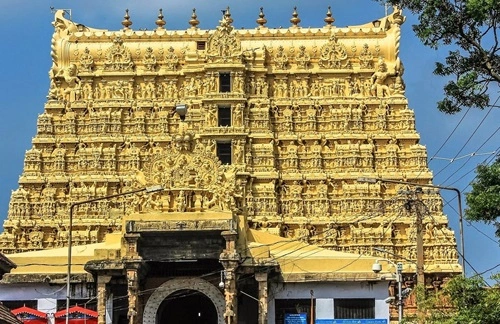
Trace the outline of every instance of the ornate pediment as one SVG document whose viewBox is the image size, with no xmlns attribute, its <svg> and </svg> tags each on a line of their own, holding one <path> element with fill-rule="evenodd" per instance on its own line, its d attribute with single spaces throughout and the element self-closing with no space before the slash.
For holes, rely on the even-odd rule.
<svg viewBox="0 0 500 324">
<path fill-rule="evenodd" d="M 207 55 L 209 62 L 216 63 L 235 63 L 241 60 L 242 54 L 241 47 L 241 43 L 238 38 L 233 26 L 231 24 L 232 20 L 229 15 L 224 15 L 220 23 L 213 35 L 209 38 L 207 46 Z"/>
<path fill-rule="evenodd" d="M 145 198 L 136 204 L 136 212 L 148 212 L 153 210 L 166 212 L 217 211 L 232 211 L 236 204 L 236 199 L 242 196 L 237 193 L 241 186 L 236 185 L 235 172 L 233 167 L 223 166 L 212 149 L 210 140 L 204 141 L 198 140 L 195 146 L 192 136 L 188 134 L 180 134 L 173 138 L 170 149 L 150 157 L 149 161 L 138 175 L 138 181 L 147 184 L 160 184 L 165 188 L 163 192 L 149 198 Z"/>
<path fill-rule="evenodd" d="M 123 45 L 123 41 L 121 37 L 116 37 L 113 41 L 113 45 L 107 49 L 106 54 L 106 60 L 104 63 L 105 70 L 110 71 L 132 71 L 134 67 L 131 54 L 130 49 Z"/>
<path fill-rule="evenodd" d="M 339 43 L 335 35 L 336 34 L 332 34 L 329 40 L 326 44 L 321 47 L 320 54 L 319 63 L 320 67 L 330 69 L 334 68 L 335 69 L 344 68 L 348 65 L 343 63 L 347 58 L 347 51 L 344 45 Z"/>
</svg>

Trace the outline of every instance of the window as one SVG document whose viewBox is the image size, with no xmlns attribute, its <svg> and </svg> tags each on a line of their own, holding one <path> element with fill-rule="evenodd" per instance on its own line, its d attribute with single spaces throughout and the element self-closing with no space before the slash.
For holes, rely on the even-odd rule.
<svg viewBox="0 0 500 324">
<path fill-rule="evenodd" d="M 334 299 L 334 319 L 375 319 L 375 299 Z"/>
<path fill-rule="evenodd" d="M 232 156 L 232 150 L 231 143 L 229 142 L 217 142 L 217 155 L 222 164 L 231 164 Z"/>
<path fill-rule="evenodd" d="M 231 108 L 228 106 L 218 106 L 218 126 L 220 127 L 227 126 L 231 126 Z"/>
<path fill-rule="evenodd" d="M 196 42 L 197 44 L 197 50 L 205 50 L 206 48 L 206 42 L 204 41 L 198 41 Z"/>
<path fill-rule="evenodd" d="M 223 93 L 224 92 L 230 92 L 231 90 L 231 82 L 230 73 L 220 73 L 219 76 L 219 92 Z"/>
</svg>

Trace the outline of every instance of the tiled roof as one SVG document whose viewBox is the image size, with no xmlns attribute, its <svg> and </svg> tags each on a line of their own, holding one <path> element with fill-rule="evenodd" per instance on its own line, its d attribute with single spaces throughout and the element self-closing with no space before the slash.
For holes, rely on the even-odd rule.
<svg viewBox="0 0 500 324">
<path fill-rule="evenodd" d="M 0 302 L 0 324 L 22 324 L 22 323 L 10 310 L 2 304 Z"/>
</svg>

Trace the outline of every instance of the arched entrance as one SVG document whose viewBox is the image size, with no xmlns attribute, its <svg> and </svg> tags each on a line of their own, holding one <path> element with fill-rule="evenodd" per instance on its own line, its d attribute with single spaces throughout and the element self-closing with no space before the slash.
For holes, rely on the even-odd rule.
<svg viewBox="0 0 500 324">
<path fill-rule="evenodd" d="M 155 290 L 146 303 L 143 315 L 143 324 L 185 323 L 220 324 L 224 324 L 224 315 L 225 300 L 221 291 L 216 287 L 210 283 L 200 278 L 177 278 L 165 282 Z M 179 318 L 183 320 L 176 320 Z"/>
<path fill-rule="evenodd" d="M 172 323 L 195 324 L 217 324 L 217 311 L 214 304 L 207 296 L 200 292 L 195 290 L 188 290 L 186 289 L 177 291 L 167 297 L 160 306 L 157 313 L 157 319 L 158 323 Z"/>
</svg>

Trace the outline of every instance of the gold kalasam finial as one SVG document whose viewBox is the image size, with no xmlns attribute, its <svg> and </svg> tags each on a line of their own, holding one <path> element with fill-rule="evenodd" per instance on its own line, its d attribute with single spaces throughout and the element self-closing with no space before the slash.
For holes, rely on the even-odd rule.
<svg viewBox="0 0 500 324">
<path fill-rule="evenodd" d="M 260 10 L 259 17 L 256 21 L 259 26 L 259 28 L 261 27 L 265 27 L 265 25 L 267 22 L 268 21 L 264 18 L 265 16 L 265 14 L 263 12 L 263 7 L 260 7 Z"/>
<path fill-rule="evenodd" d="M 291 24 L 292 22 L 292 27 L 298 27 L 298 24 L 302 21 L 300 20 L 302 19 L 298 18 L 297 7 L 294 7 L 294 12 L 292 14 L 293 17 L 290 20 Z"/>
<path fill-rule="evenodd" d="M 164 27 L 166 23 L 164 19 L 163 19 L 164 17 L 162 13 L 162 9 L 160 7 L 159 11 L 158 18 L 155 23 L 158 27 L 157 29 L 164 29 Z"/>
<path fill-rule="evenodd" d="M 224 16 L 224 17 L 228 23 L 228 24 L 232 24 L 234 20 L 231 17 L 229 5 L 225 11 Z"/>
<path fill-rule="evenodd" d="M 328 6 L 328 10 L 326 14 L 326 16 L 324 20 L 327 25 L 328 26 L 330 27 L 333 23 L 335 20 L 332 16 L 331 8 L 332 7 Z"/>
<path fill-rule="evenodd" d="M 125 11 L 124 21 L 123 19 L 122 24 L 123 25 L 125 30 L 131 29 L 130 28 L 131 24 L 132 26 L 132 21 L 130 20 L 129 11 L 127 8 Z"/>
<path fill-rule="evenodd" d="M 191 26 L 191 28 L 196 29 L 199 24 L 199 20 L 197 19 L 196 10 L 197 9 L 193 8 L 191 18 L 189 21 L 189 23 Z"/>
</svg>

